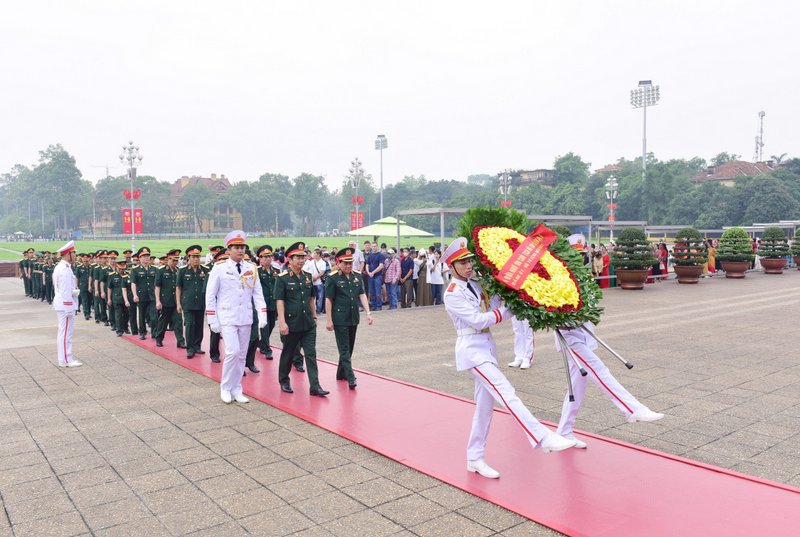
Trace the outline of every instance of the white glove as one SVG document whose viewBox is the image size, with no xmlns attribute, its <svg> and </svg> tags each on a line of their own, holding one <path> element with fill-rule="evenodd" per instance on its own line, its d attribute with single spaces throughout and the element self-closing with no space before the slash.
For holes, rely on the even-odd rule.
<svg viewBox="0 0 800 537">
<path fill-rule="evenodd" d="M 259 329 L 261 329 L 267 326 L 267 319 L 266 315 L 263 315 L 259 314 L 258 317 L 258 325 Z"/>
<path fill-rule="evenodd" d="M 215 333 L 220 333 L 221 331 L 221 325 L 218 323 L 209 323 L 210 330 Z"/>
<path fill-rule="evenodd" d="M 76 288 L 72 289 L 72 294 L 73 298 L 78 298 L 80 295 L 80 289 Z"/>
</svg>

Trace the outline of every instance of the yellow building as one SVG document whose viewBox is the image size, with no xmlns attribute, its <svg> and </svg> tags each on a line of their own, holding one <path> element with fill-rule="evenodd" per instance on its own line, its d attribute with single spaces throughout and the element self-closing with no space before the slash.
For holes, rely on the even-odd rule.
<svg viewBox="0 0 800 537">
<path fill-rule="evenodd" d="M 212 233 L 226 231 L 233 229 L 242 229 L 242 214 L 225 203 L 216 204 L 213 218 L 198 218 L 195 222 L 195 217 L 191 209 L 179 203 L 180 197 L 187 188 L 197 185 L 203 185 L 216 194 L 224 194 L 232 185 L 223 173 L 219 176 L 212 174 L 207 178 L 182 176 L 171 185 L 171 193 L 172 203 L 175 208 L 175 223 L 177 227 L 189 230 L 196 233 Z"/>
</svg>

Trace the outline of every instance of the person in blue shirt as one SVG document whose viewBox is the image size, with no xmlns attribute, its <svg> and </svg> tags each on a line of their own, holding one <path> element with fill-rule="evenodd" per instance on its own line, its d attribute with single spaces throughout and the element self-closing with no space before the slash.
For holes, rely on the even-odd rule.
<svg viewBox="0 0 800 537">
<path fill-rule="evenodd" d="M 414 282 L 413 278 L 414 266 L 414 261 L 411 256 L 409 248 L 403 248 L 401 262 L 400 291 L 400 298 L 401 308 L 410 308 L 414 300 Z"/>
<path fill-rule="evenodd" d="M 385 253 L 386 245 L 383 243 L 380 250 L 374 251 L 369 257 L 367 261 L 367 274 L 369 277 L 369 292 L 371 311 L 378 311 L 382 309 L 383 298 L 382 297 L 382 291 L 385 262 L 388 258 L 387 254 Z"/>
</svg>

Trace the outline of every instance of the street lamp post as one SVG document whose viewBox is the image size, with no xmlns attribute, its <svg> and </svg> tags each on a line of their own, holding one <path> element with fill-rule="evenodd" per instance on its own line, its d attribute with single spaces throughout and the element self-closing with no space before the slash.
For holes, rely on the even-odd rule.
<svg viewBox="0 0 800 537">
<path fill-rule="evenodd" d="M 383 150 L 387 148 L 388 144 L 387 139 L 385 135 L 382 134 L 377 136 L 377 138 L 375 141 L 375 149 L 380 151 L 380 218 L 383 218 L 383 163 L 382 154 Z"/>
<path fill-rule="evenodd" d="M 360 206 L 358 194 L 358 189 L 363 177 L 363 173 L 359 159 L 356 157 L 352 164 L 350 178 L 351 186 L 354 188 L 355 194 L 354 198 L 355 212 L 356 236 L 358 241 L 359 217 L 359 210 Z M 382 206 L 382 199 L 381 204 Z"/>
<path fill-rule="evenodd" d="M 501 203 L 501 207 L 511 207 L 511 202 L 507 199 L 511 189 L 512 179 L 512 173 L 510 169 L 506 169 L 498 175 L 498 180 L 499 184 L 500 192 L 503 196 L 503 200 Z"/>
<path fill-rule="evenodd" d="M 653 86 L 651 80 L 639 81 L 638 87 L 630 92 L 631 104 L 634 108 L 643 108 L 643 143 L 642 166 L 642 174 L 643 182 L 646 181 L 646 159 L 647 155 L 646 142 L 646 127 L 647 123 L 646 118 L 647 116 L 646 111 L 648 106 L 655 106 L 660 99 L 660 89 L 659 85 Z"/>
<path fill-rule="evenodd" d="M 605 184 L 605 190 L 607 202 L 609 227 L 610 227 L 609 241 L 613 242 L 613 229 L 616 218 L 616 211 L 617 207 L 616 203 L 618 191 L 618 183 L 615 177 L 611 174 L 608 178 Z"/>
<path fill-rule="evenodd" d="M 128 145 L 124 145 L 122 148 L 123 153 L 119 155 L 120 162 L 123 163 L 127 162 L 128 166 L 128 176 L 130 181 L 131 225 L 131 249 L 135 252 L 136 249 L 135 244 L 134 206 L 134 197 L 133 182 L 136 175 L 136 166 L 141 164 L 143 157 L 139 151 L 139 146 L 134 146 L 133 141 L 129 141 Z"/>
</svg>

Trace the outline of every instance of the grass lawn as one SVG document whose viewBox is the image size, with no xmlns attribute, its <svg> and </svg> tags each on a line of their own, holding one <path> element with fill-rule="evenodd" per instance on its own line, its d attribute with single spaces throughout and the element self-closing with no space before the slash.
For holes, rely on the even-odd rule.
<svg viewBox="0 0 800 537">
<path fill-rule="evenodd" d="M 264 244 L 270 244 L 274 249 L 282 246 L 287 247 L 297 241 L 302 241 L 313 247 L 320 245 L 329 249 L 334 247 L 339 248 L 346 247 L 348 242 L 354 237 L 341 237 L 249 238 L 248 243 L 253 250 Z M 209 246 L 223 244 L 223 238 L 204 238 L 160 240 L 143 240 L 137 238 L 136 243 L 137 249 L 142 246 L 148 246 L 153 254 L 159 256 L 166 254 L 168 250 L 177 248 L 185 251 L 186 247 L 195 244 L 200 244 L 203 248 L 203 254 L 207 253 Z M 38 251 L 53 251 L 64 245 L 64 241 L 54 242 L 0 242 L 0 261 L 16 261 L 21 259 L 21 252 L 31 247 Z M 114 249 L 120 252 L 130 247 L 130 240 L 88 240 L 82 239 L 76 241 L 76 249 L 79 253 L 92 251 Z M 438 236 L 428 238 L 401 238 L 401 243 L 403 247 L 412 245 L 418 248 L 426 247 L 438 241 Z M 390 247 L 394 247 L 395 237 L 379 237 L 379 242 L 386 242 Z M 372 240 L 372 237 L 359 237 L 359 244 L 362 245 L 364 240 Z"/>
</svg>

